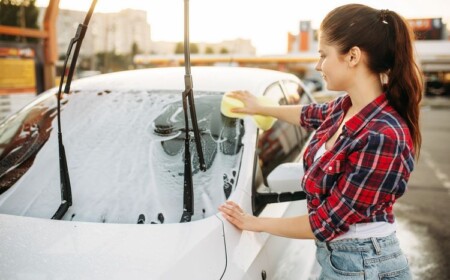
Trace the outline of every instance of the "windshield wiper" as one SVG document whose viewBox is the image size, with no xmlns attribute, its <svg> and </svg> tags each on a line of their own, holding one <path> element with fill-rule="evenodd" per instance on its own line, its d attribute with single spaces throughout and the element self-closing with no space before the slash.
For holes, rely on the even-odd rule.
<svg viewBox="0 0 450 280">
<path fill-rule="evenodd" d="M 62 87 L 67 67 L 67 63 L 71 54 L 73 46 L 76 45 L 75 48 L 67 77 L 65 86 L 64 93 L 69 93 L 70 87 L 81 45 L 87 30 L 88 25 L 96 4 L 97 0 L 93 0 L 86 16 L 83 24 L 79 24 L 74 38 L 71 39 L 66 55 L 62 71 L 57 98 L 57 109 L 58 131 L 59 164 L 60 174 L 61 204 L 51 219 L 62 219 L 68 209 L 72 204 L 72 197 L 70 180 L 65 150 L 62 139 L 61 122 L 61 103 L 60 105 Z"/>
<path fill-rule="evenodd" d="M 200 165 L 200 170 L 206 171 L 206 166 L 203 153 L 195 108 L 193 92 L 193 83 L 191 73 L 189 42 L 189 0 L 184 0 L 184 46 L 185 68 L 185 74 L 184 78 L 185 82 L 185 90 L 182 95 L 182 99 L 185 122 L 185 142 L 184 165 L 184 182 L 183 205 L 183 213 L 180 222 L 187 222 L 191 221 L 191 218 L 194 213 L 193 198 L 193 186 L 192 167 L 190 151 L 190 136 L 188 116 L 190 115 L 192 123 L 196 148 Z"/>
</svg>

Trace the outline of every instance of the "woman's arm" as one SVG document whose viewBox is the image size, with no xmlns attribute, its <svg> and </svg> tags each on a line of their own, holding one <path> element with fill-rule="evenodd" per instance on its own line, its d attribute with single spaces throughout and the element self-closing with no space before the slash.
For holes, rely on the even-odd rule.
<svg viewBox="0 0 450 280">
<path fill-rule="evenodd" d="M 229 94 L 230 97 L 240 100 L 244 103 L 244 107 L 240 108 L 235 108 L 231 109 L 232 112 L 237 113 L 241 113 L 253 115 L 255 114 L 269 116 L 276 118 L 279 120 L 283 121 L 299 126 L 300 119 L 300 115 L 302 107 L 301 105 L 293 105 L 271 106 L 264 106 L 259 104 L 258 100 L 255 96 L 248 92 L 244 91 L 234 91 Z"/>
<path fill-rule="evenodd" d="M 220 206 L 219 209 L 227 220 L 241 230 L 245 230 L 259 232 L 266 232 L 275 235 L 289 238 L 306 239 L 314 239 L 315 237 L 310 227 L 308 215 L 284 218 L 260 218 L 246 213 L 235 203 L 231 201 L 227 201 L 224 205 Z"/>
</svg>

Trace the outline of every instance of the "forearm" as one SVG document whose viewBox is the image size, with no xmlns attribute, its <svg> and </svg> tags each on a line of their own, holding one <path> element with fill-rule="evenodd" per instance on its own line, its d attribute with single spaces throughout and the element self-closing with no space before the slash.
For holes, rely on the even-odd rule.
<svg viewBox="0 0 450 280">
<path fill-rule="evenodd" d="M 314 239 L 315 237 L 311 229 L 308 215 L 284 218 L 273 218 L 257 217 L 250 214 L 246 214 L 239 205 L 232 201 L 227 201 L 222 205 L 219 208 L 224 218 L 238 228 L 244 230 L 259 232 L 266 232 L 274 235 L 291 238 L 304 239 Z"/>
<path fill-rule="evenodd" d="M 280 106 L 268 106 L 260 107 L 260 112 L 258 112 L 262 115 L 266 115 L 271 116 L 283 121 L 299 126 L 300 120 L 301 108 L 303 107 L 300 105 L 284 105 Z"/>
<path fill-rule="evenodd" d="M 308 214 L 303 216 L 292 217 L 286 218 L 263 218 L 265 217 L 258 218 L 258 231 L 266 232 L 275 235 L 289 238 L 304 239 L 314 239 L 315 237 L 311 229 L 309 221 Z"/>
</svg>

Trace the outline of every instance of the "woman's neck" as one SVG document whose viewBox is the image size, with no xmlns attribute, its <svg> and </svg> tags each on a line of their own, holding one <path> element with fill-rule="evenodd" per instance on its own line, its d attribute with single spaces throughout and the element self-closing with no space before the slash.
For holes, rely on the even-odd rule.
<svg viewBox="0 0 450 280">
<path fill-rule="evenodd" d="M 351 111 L 355 113 L 359 112 L 361 110 L 370 103 L 378 97 L 383 94 L 382 84 L 378 75 L 373 74 L 371 75 L 364 75 L 366 76 L 355 79 L 357 82 L 352 85 L 347 91 L 348 94 L 352 102 L 352 106 Z"/>
</svg>

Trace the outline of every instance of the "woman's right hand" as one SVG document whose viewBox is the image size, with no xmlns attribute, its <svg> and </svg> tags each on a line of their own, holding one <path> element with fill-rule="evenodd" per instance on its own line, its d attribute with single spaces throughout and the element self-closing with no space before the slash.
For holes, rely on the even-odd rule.
<svg viewBox="0 0 450 280">
<path fill-rule="evenodd" d="M 259 104 L 257 98 L 252 94 L 247 91 L 232 91 L 227 93 L 227 96 L 234 98 L 243 102 L 244 106 L 239 108 L 233 108 L 232 107 L 231 112 L 236 113 L 248 114 L 250 115 L 261 114 L 261 110 L 262 106 L 260 105 Z"/>
<path fill-rule="evenodd" d="M 243 209 L 233 201 L 227 201 L 219 207 L 219 210 L 222 214 L 224 218 L 238 228 L 242 230 L 246 230 L 250 231 L 259 232 L 261 231 L 261 226 L 259 222 L 259 218 L 254 216 L 250 214 L 245 213 Z"/>
</svg>

